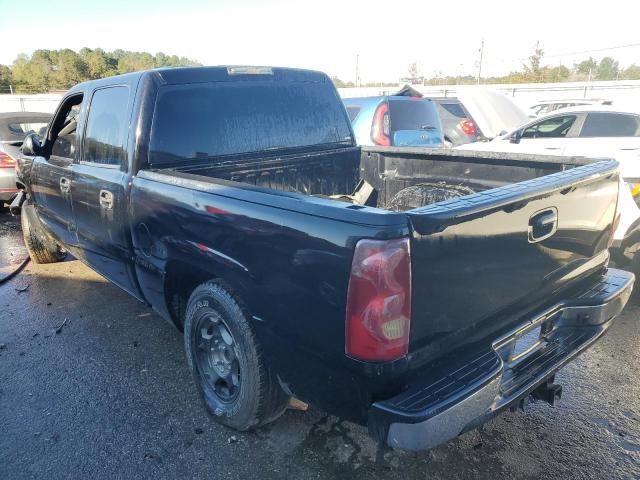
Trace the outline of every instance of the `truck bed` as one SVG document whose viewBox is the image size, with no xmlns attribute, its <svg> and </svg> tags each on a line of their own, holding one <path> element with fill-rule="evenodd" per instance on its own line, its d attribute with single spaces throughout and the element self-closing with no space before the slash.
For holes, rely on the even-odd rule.
<svg viewBox="0 0 640 480">
<path fill-rule="evenodd" d="M 307 195 L 338 198 L 352 194 L 360 181 L 365 180 L 375 191 L 374 203 L 368 205 L 387 210 L 403 211 L 432 203 L 445 198 L 426 195 L 421 204 L 409 205 L 399 196 L 404 194 L 405 189 L 419 185 L 426 189 L 441 188 L 450 189 L 452 196 L 458 197 L 551 174 L 588 163 L 584 158 L 562 158 L 551 156 L 527 155 L 510 155 L 488 152 L 460 152 L 449 150 L 393 148 L 352 148 L 279 156 L 256 156 L 239 161 L 235 159 L 184 166 L 172 169 L 179 172 L 240 183 L 280 191 L 301 193 Z"/>
</svg>

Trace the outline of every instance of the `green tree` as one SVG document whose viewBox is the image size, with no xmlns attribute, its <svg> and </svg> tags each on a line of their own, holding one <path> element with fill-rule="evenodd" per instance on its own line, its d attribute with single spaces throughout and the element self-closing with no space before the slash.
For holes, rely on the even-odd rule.
<svg viewBox="0 0 640 480">
<path fill-rule="evenodd" d="M 620 75 L 620 79 L 629 80 L 640 80 L 640 66 L 633 64 L 621 71 Z"/>
<path fill-rule="evenodd" d="M 10 93 L 10 85 L 12 85 L 12 71 L 8 66 L 4 65 L 0 65 L 0 93 Z"/>
<path fill-rule="evenodd" d="M 544 71 L 541 65 L 542 59 L 544 55 L 544 50 L 537 44 L 532 55 L 528 59 L 530 63 L 523 65 L 524 72 L 523 73 L 523 80 L 526 82 L 536 83 L 544 81 Z"/>
<path fill-rule="evenodd" d="M 597 66 L 596 75 L 597 80 L 614 80 L 618 78 L 619 70 L 619 62 L 610 57 L 604 57 Z"/>
<path fill-rule="evenodd" d="M 581 74 L 589 75 L 595 73 L 598 66 L 598 62 L 590 56 L 588 59 L 584 60 L 579 63 L 574 65 L 574 69 L 576 73 Z"/>
</svg>

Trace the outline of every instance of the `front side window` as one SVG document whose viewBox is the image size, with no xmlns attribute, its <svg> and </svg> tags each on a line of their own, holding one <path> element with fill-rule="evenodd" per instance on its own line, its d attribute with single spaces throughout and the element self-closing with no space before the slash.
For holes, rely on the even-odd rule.
<svg viewBox="0 0 640 480">
<path fill-rule="evenodd" d="M 127 138 L 129 111 L 128 105 L 129 101 L 129 89 L 125 86 L 117 86 L 96 90 L 91 101 L 87 122 L 84 146 L 84 161 L 104 165 L 122 165 L 125 160 L 125 143 Z"/>
<path fill-rule="evenodd" d="M 59 114 L 54 121 L 51 134 L 53 139 L 53 143 L 51 147 L 51 157 L 61 162 L 72 163 L 75 152 L 77 129 L 77 117 L 79 113 L 82 100 L 82 94 L 72 98 L 65 104 L 63 109 Z"/>
<path fill-rule="evenodd" d="M 550 118 L 534 124 L 526 128 L 521 138 L 564 138 L 567 134 L 575 122 L 577 116 L 573 115 L 568 115 L 564 116 L 559 116 Z"/>
<path fill-rule="evenodd" d="M 601 112 L 588 113 L 579 137 L 629 137 L 640 136 L 640 119 L 637 115 Z"/>
</svg>

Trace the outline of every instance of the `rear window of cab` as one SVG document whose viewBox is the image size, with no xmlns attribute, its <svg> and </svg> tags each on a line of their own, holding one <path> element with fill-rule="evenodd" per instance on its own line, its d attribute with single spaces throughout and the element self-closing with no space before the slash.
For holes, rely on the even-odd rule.
<svg viewBox="0 0 640 480">
<path fill-rule="evenodd" d="M 151 164 L 172 164 L 194 159 L 206 159 L 246 153 L 353 142 L 350 125 L 343 106 L 330 83 L 312 82 L 239 81 L 235 82 L 162 86 L 158 92 L 152 125 L 149 160 Z"/>
</svg>

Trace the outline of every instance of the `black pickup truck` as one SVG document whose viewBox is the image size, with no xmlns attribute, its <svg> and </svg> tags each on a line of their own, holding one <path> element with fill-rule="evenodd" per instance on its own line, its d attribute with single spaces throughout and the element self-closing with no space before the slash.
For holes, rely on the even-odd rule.
<svg viewBox="0 0 640 480">
<path fill-rule="evenodd" d="M 328 76 L 317 72 L 265 67 L 208 67 L 146 71 L 76 85 L 62 100 L 44 138 L 27 136 L 17 170 L 20 192 L 12 207 L 20 209 L 25 241 L 34 262 L 59 262 L 68 252 L 182 329 L 188 362 L 207 410 L 220 422 L 241 431 L 276 419 L 293 396 L 341 417 L 367 426 L 372 436 L 395 447 L 411 450 L 427 449 L 476 426 L 506 408 L 521 406 L 531 397 L 552 402 L 561 394 L 553 374 L 600 338 L 629 299 L 634 275 L 608 267 L 608 248 L 615 228 L 619 174 L 615 161 L 588 162 L 581 159 L 391 148 L 361 149 L 355 143 L 347 114 Z"/>
</svg>

